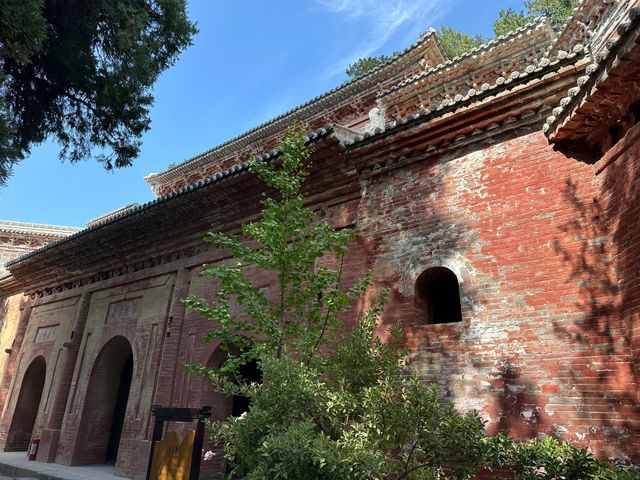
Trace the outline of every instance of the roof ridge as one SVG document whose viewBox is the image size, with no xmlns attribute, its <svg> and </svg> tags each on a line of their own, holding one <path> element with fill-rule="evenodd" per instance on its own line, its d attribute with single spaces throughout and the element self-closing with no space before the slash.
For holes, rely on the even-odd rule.
<svg viewBox="0 0 640 480">
<path fill-rule="evenodd" d="M 347 80 L 339 85 L 300 104 L 272 118 L 201 153 L 191 157 L 164 171 L 159 173 L 151 173 L 144 178 L 150 184 L 157 177 L 179 170 L 183 167 L 229 145 L 273 124 L 337 92 L 364 80 L 368 79 L 390 66 L 395 62 L 420 46 L 431 37 L 437 38 L 435 30 L 431 28 L 420 35 L 419 39 L 400 52 L 394 54 L 387 60 L 366 73 L 355 78 Z"/>
<path fill-rule="evenodd" d="M 391 133 L 397 129 L 418 122 L 428 121 L 450 111 L 454 111 L 466 102 L 475 101 L 481 101 L 488 96 L 495 95 L 497 90 L 511 88 L 535 76 L 552 71 L 560 65 L 584 58 L 585 48 L 579 43 L 572 52 L 559 51 L 555 58 L 551 59 L 546 56 L 532 64 L 527 65 L 522 71 L 514 71 L 506 78 L 498 75 L 492 84 L 485 83 L 478 89 L 471 88 L 466 95 L 458 94 L 450 101 L 442 102 L 435 110 L 421 109 L 415 113 L 386 122 L 384 128 L 377 128 L 372 132 L 366 132 L 344 142 L 346 147 L 350 148 L 375 139 L 380 136 Z"/>
<path fill-rule="evenodd" d="M 499 36 L 484 43 L 468 51 L 461 55 L 454 57 L 443 63 L 439 64 L 398 83 L 394 86 L 380 92 L 376 97 L 381 98 L 394 92 L 404 87 L 412 84 L 424 77 L 460 63 L 464 60 L 480 52 L 502 44 L 512 39 L 521 33 L 525 32 L 533 27 L 538 27 L 548 23 L 546 16 L 538 16 L 521 27 L 513 30 L 504 35 Z"/>
<path fill-rule="evenodd" d="M 97 230 L 137 214 L 154 206 L 196 190 L 247 171 L 249 167 L 249 162 L 243 162 L 242 164 L 236 165 L 208 177 L 204 178 L 142 204 L 133 204 L 131 208 L 118 210 L 115 215 L 104 218 L 70 235 L 27 253 L 6 263 L 4 267 L 10 267 L 50 249 L 74 239 L 82 237 L 93 231 Z M 309 145 L 326 137 L 332 133 L 334 128 L 330 125 L 307 133 L 304 145 Z M 275 149 L 254 157 L 265 162 L 271 161 L 281 155 L 281 150 Z"/>
</svg>

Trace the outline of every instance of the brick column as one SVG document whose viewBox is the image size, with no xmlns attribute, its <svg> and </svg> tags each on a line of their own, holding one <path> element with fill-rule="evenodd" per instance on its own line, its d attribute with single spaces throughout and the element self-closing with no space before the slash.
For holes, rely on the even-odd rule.
<svg viewBox="0 0 640 480">
<path fill-rule="evenodd" d="M 45 427 L 41 433 L 41 441 L 37 455 L 37 461 L 54 462 L 59 441 L 60 431 L 63 421 L 78 354 L 83 335 L 91 301 L 91 292 L 86 292 L 81 295 L 75 317 L 72 337 L 69 342 L 64 343 L 65 350 L 63 364 L 58 383 L 51 388 L 54 394 L 51 410 Z"/>
<path fill-rule="evenodd" d="M 3 405 L 2 416 L 0 423 L 0 451 L 4 451 L 7 440 L 7 434 L 11 423 L 13 411 L 9 411 L 7 402 L 9 401 L 8 395 L 9 391 L 20 388 L 15 384 L 15 378 L 18 361 L 32 310 L 32 303 L 26 298 L 20 308 L 21 312 L 12 346 L 0 387 L 0 403 Z"/>
<path fill-rule="evenodd" d="M 190 271 L 182 267 L 177 273 L 165 336 L 158 372 L 156 388 L 152 404 L 167 406 L 172 405 L 180 392 L 175 392 L 175 378 L 177 367 L 179 350 L 182 333 L 185 312 L 186 306 L 180 301 L 188 295 L 190 284 Z"/>
<path fill-rule="evenodd" d="M 635 378 L 636 384 L 640 385 L 640 305 L 629 315 L 630 319 L 630 330 L 629 334 L 631 353 L 632 368 L 635 374 Z M 640 391 L 636 391 L 635 401 L 640 403 Z"/>
</svg>

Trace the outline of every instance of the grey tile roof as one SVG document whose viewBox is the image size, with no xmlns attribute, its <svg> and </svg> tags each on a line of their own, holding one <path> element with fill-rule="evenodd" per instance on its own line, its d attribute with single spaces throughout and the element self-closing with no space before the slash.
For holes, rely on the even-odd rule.
<svg viewBox="0 0 640 480">
<path fill-rule="evenodd" d="M 557 106 L 552 110 L 552 114 L 546 120 L 542 130 L 548 135 L 551 135 L 570 114 L 573 109 L 578 103 L 587 90 L 598 81 L 598 77 L 604 72 L 608 60 L 613 55 L 629 34 L 635 33 L 637 34 L 640 27 L 640 5 L 630 9 L 626 20 L 620 23 L 617 30 L 618 36 L 609 40 L 603 49 L 594 56 L 590 65 L 588 65 L 585 71 L 585 75 L 578 78 L 575 86 L 569 89 L 566 96 L 562 98 Z"/>
<path fill-rule="evenodd" d="M 503 91 L 508 91 L 516 86 L 553 71 L 561 66 L 574 63 L 584 56 L 584 48 L 580 45 L 575 48 L 573 52 L 559 51 L 554 60 L 544 57 L 535 64 L 528 65 L 522 72 L 512 72 L 508 78 L 498 76 L 493 84 L 484 83 L 478 90 L 470 89 L 465 95 L 459 94 L 450 101 L 444 101 L 434 110 L 422 109 L 418 112 L 391 122 L 387 122 L 384 129 L 377 128 L 374 132 L 356 136 L 353 140 L 345 140 L 345 145 L 352 148 L 386 135 L 411 125 L 422 123 L 433 119 L 466 105 Z"/>
<path fill-rule="evenodd" d="M 322 101 L 335 96 L 346 95 L 350 95 L 354 89 L 364 82 L 375 82 L 379 81 L 378 77 L 391 66 L 421 46 L 430 39 L 434 40 L 435 44 L 439 46 L 435 30 L 431 29 L 422 34 L 418 40 L 401 52 L 394 54 L 385 62 L 377 66 L 370 71 L 356 78 L 346 81 L 340 85 L 297 106 L 247 131 L 193 157 L 187 159 L 161 173 L 155 174 L 151 174 L 145 178 L 148 182 L 153 184 L 154 179 L 170 173 L 183 170 L 191 164 L 215 152 L 222 150 L 247 137 L 279 122 L 283 120 L 289 119 L 296 114 L 300 114 L 307 108 L 317 104 Z"/>
<path fill-rule="evenodd" d="M 97 221 L 86 228 L 62 239 L 51 243 L 6 263 L 9 270 L 14 266 L 64 244 L 77 240 L 93 232 L 106 228 L 116 223 L 132 217 L 142 215 L 151 209 L 158 207 L 177 198 L 187 195 L 194 191 L 212 187 L 226 179 L 239 175 L 248 171 L 249 163 L 245 162 L 188 185 L 166 195 L 161 196 L 142 205 L 136 204 L 130 208 L 124 209 L 112 216 L 108 216 L 103 220 Z M 307 134 L 307 145 L 315 143 L 329 136 L 333 131 L 331 125 Z M 260 160 L 267 162 L 273 161 L 282 154 L 280 150 L 272 150 L 256 157 Z"/>
<path fill-rule="evenodd" d="M 445 62 L 417 74 L 378 94 L 379 98 L 386 96 L 417 82 L 423 78 L 445 70 L 453 68 L 467 59 L 489 50 L 505 44 L 517 38 L 524 33 L 540 27 L 549 26 L 546 17 L 538 17 L 523 26 L 512 31 L 504 35 L 488 41 L 470 50 L 462 55 L 453 58 Z"/>
</svg>

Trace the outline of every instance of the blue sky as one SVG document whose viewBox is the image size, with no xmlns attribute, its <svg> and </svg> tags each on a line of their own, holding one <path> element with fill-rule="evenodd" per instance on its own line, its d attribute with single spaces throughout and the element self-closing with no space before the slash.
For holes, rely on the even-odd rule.
<svg viewBox="0 0 640 480">
<path fill-rule="evenodd" d="M 229 139 L 345 81 L 344 67 L 359 57 L 404 49 L 430 27 L 449 25 L 469 33 L 492 34 L 491 25 L 500 8 L 522 8 L 523 0 L 277 0 L 273 1 L 237 0 L 228 2 L 209 0 L 190 0 L 188 6 L 189 16 L 198 23 L 200 33 L 195 37 L 193 46 L 183 53 L 177 63 L 160 78 L 154 88 L 155 104 L 151 112 L 152 126 L 145 136 L 141 155 L 130 168 L 107 172 L 93 159 L 75 164 L 61 163 L 57 157 L 57 145 L 48 143 L 34 148 L 31 156 L 17 166 L 6 187 L 0 189 L 0 219 L 82 227 L 91 219 L 130 203 L 142 203 L 152 200 L 153 196 L 143 177 L 149 173 L 163 171 L 169 163 L 180 162 Z"/>
</svg>

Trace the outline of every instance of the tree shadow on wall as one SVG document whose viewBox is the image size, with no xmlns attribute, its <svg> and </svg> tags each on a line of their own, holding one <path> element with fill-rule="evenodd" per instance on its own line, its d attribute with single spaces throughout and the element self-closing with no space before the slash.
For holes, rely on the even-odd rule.
<svg viewBox="0 0 640 480">
<path fill-rule="evenodd" d="M 629 443 L 640 438 L 640 407 L 637 402 L 637 389 L 630 360 L 629 325 L 622 316 L 625 303 L 624 295 L 620 295 L 619 284 L 624 280 L 615 274 L 624 274 L 616 265 L 616 252 L 627 247 L 619 242 L 616 230 L 609 231 L 610 225 L 617 225 L 616 229 L 636 227 L 632 225 L 619 225 L 620 218 L 612 217 L 610 209 L 601 204 L 601 200 L 581 198 L 576 184 L 569 178 L 563 190 L 564 200 L 570 204 L 574 213 L 571 219 L 559 227 L 562 235 L 554 240 L 554 251 L 571 270 L 566 282 L 577 285 L 579 293 L 575 305 L 576 315 L 569 315 L 564 319 L 553 319 L 553 330 L 558 339 L 572 347 L 572 355 L 560 374 L 566 376 L 565 395 L 576 407 L 572 414 L 584 419 L 577 434 L 584 444 L 600 455 L 625 458 L 625 453 L 615 449 L 624 444 L 628 455 L 633 456 L 633 448 Z M 633 461 L 640 461 L 640 454 L 636 453 Z"/>
<path fill-rule="evenodd" d="M 507 358 L 500 361 L 496 372 L 491 375 L 491 386 L 493 394 L 487 409 L 494 421 L 487 425 L 487 432 L 492 435 L 501 432 L 507 432 L 513 439 L 529 439 L 546 430 L 543 420 L 539 412 L 541 407 L 545 403 L 544 399 L 537 394 L 538 386 L 522 380 L 522 362 L 517 358 Z"/>
</svg>

